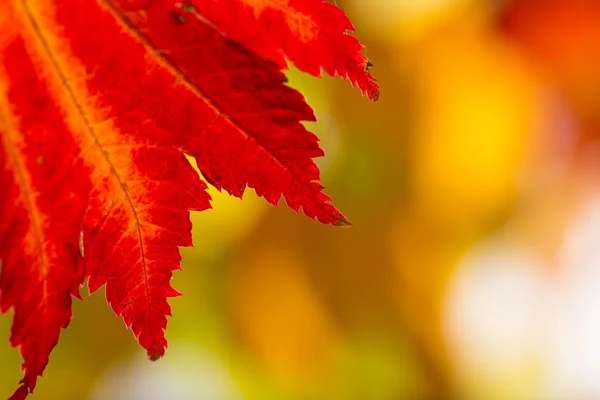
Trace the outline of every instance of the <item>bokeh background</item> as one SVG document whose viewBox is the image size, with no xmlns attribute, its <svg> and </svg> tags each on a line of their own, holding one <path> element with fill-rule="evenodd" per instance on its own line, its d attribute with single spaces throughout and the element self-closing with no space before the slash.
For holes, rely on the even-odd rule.
<svg viewBox="0 0 600 400">
<path fill-rule="evenodd" d="M 183 271 L 175 273 L 174 286 L 185 295 L 172 300 L 173 313 L 167 334 L 171 346 L 165 358 L 153 364 L 106 305 L 102 291 L 75 303 L 75 317 L 51 357 L 50 365 L 37 387 L 34 399 L 135 399 L 282 400 L 561 399 L 600 399 L 600 0 L 336 0 L 352 19 L 383 90 L 379 103 L 373 104 L 340 79 L 315 79 L 291 70 L 290 83 L 302 91 L 316 110 L 320 122 L 308 126 L 321 137 L 326 157 L 318 160 L 328 192 L 354 225 L 350 230 L 319 225 L 282 207 L 275 209 L 248 192 L 243 202 L 212 190 L 214 209 L 193 215 L 196 249 L 184 249 Z M 11 393 L 20 377 L 18 352 L 8 346 L 10 315 L 0 317 L 0 398 Z"/>
</svg>

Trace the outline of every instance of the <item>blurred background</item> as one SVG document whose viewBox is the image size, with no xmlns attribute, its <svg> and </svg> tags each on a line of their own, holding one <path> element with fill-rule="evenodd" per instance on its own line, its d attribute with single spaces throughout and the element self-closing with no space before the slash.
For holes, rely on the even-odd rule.
<svg viewBox="0 0 600 400">
<path fill-rule="evenodd" d="M 274 209 L 248 191 L 243 202 L 212 190 L 214 210 L 193 214 L 195 249 L 184 249 L 183 271 L 175 273 L 174 286 L 185 295 L 172 300 L 173 313 L 167 333 L 170 346 L 165 358 L 152 364 L 130 334 L 106 306 L 102 292 L 75 303 L 75 318 L 53 353 L 44 379 L 40 379 L 34 399 L 60 399 L 361 400 L 600 399 L 600 4 L 595 0 L 336 0 L 353 20 L 383 91 L 379 103 L 373 104 L 340 79 L 316 79 L 291 71 L 290 80 L 315 108 L 320 122 L 307 125 L 320 136 L 327 157 L 318 160 L 327 192 L 355 225 L 349 229 L 322 226 L 283 207 Z M 10 315 L 0 317 L 0 394 L 10 394 L 20 378 L 18 352 L 8 346 Z"/>
</svg>

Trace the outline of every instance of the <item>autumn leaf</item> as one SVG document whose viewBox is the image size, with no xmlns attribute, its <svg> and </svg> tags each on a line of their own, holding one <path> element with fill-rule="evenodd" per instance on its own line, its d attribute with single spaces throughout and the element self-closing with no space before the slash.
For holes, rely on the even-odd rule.
<svg viewBox="0 0 600 400">
<path fill-rule="evenodd" d="M 298 69 L 320 77 L 322 68 L 332 76 L 339 75 L 356 85 L 372 100 L 376 101 L 379 96 L 379 88 L 375 80 L 368 74 L 371 64 L 361 52 L 363 47 L 354 36 L 346 33 L 355 29 L 343 11 L 334 5 L 322 0 L 209 0 L 198 2 L 195 7 L 184 7 L 191 17 L 206 20 L 213 24 L 217 29 L 259 55 L 276 63 L 281 67 L 286 67 L 286 57 L 290 59 Z"/>
<path fill-rule="evenodd" d="M 276 206 L 283 197 L 289 207 L 325 224 L 348 225 L 348 221 L 330 202 L 319 181 L 319 171 L 312 159 L 323 155 L 316 136 L 305 129 L 301 122 L 316 120 L 301 94 L 285 85 L 286 56 L 300 69 L 319 77 L 321 69 L 348 79 L 375 101 L 379 92 L 359 42 L 347 32 L 353 27 L 340 9 L 322 0 L 211 0 L 194 3 L 165 0 L 7 0 L 0 2 L 0 309 L 15 313 L 9 341 L 22 352 L 24 377 L 12 399 L 22 399 L 33 391 L 48 362 L 48 356 L 71 319 L 71 301 L 87 278 L 90 293 L 106 284 L 106 300 L 154 361 L 164 354 L 167 344 L 164 333 L 170 308 L 166 299 L 180 294 L 169 285 L 173 270 L 180 268 L 179 246 L 192 246 L 190 212 L 211 208 L 207 187 L 185 156 L 193 157 L 206 182 L 241 198 L 247 186 Z"/>
</svg>

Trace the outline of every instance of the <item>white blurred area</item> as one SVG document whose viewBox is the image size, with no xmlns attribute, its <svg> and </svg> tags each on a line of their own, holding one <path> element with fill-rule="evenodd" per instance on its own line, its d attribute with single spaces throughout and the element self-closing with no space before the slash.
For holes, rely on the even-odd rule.
<svg viewBox="0 0 600 400">
<path fill-rule="evenodd" d="M 539 400 L 600 399 L 600 191 L 596 191 L 573 217 L 567 228 L 562 247 L 553 261 L 545 261 L 542 255 L 512 239 L 508 232 L 503 232 L 475 247 L 462 259 L 448 291 L 447 304 L 446 336 L 456 362 L 459 386 L 465 387 L 464 399 L 492 399 Z"/>
<path fill-rule="evenodd" d="M 243 398 L 236 388 L 236 383 L 230 375 L 222 361 L 210 351 L 195 344 L 182 341 L 174 341 L 169 345 L 168 356 L 156 362 L 149 362 L 145 357 L 138 355 L 110 367 L 98 381 L 87 400 L 163 400 L 167 399 L 190 400 L 237 400 Z"/>
</svg>

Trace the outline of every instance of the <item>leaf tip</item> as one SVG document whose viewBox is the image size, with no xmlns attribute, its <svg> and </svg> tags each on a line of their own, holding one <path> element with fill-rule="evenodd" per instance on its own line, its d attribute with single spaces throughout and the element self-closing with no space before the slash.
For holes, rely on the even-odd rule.
<svg viewBox="0 0 600 400">
<path fill-rule="evenodd" d="M 8 400 L 23 400 L 28 396 L 30 392 L 28 388 L 23 384 L 19 386 L 19 387 Z"/>
<path fill-rule="evenodd" d="M 367 95 L 370 100 L 375 103 L 378 102 L 380 95 L 380 90 L 378 86 L 376 86 L 368 90 Z"/>
<path fill-rule="evenodd" d="M 332 224 L 332 225 L 338 227 L 350 227 L 353 225 L 346 217 L 342 216 L 339 217 L 341 218 Z"/>
<path fill-rule="evenodd" d="M 165 342 L 164 346 L 156 343 L 152 344 L 151 346 L 147 348 L 147 354 L 150 361 L 156 361 L 163 357 L 165 353 L 166 341 Z"/>
<path fill-rule="evenodd" d="M 148 359 L 153 362 L 159 360 L 164 354 L 165 353 L 154 351 L 149 351 L 148 354 Z"/>
</svg>

